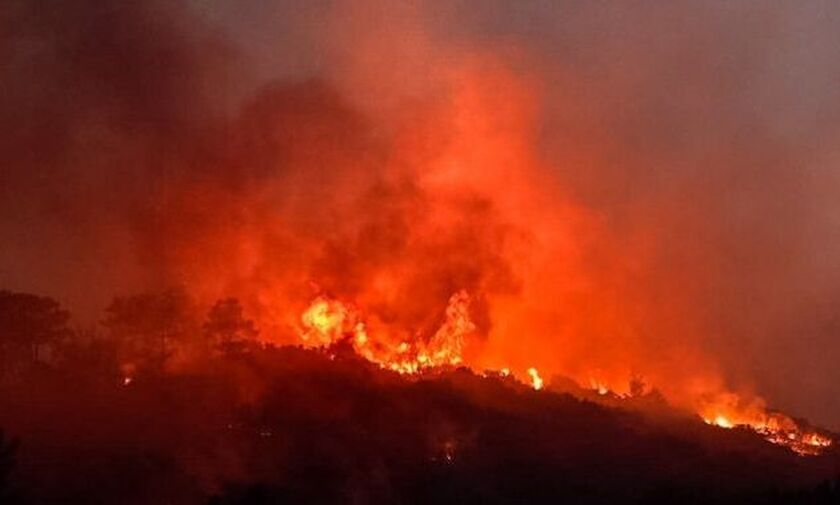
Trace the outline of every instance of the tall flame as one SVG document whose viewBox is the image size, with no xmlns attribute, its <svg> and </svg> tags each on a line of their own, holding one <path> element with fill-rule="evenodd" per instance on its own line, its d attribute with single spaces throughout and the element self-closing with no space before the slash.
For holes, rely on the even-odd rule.
<svg viewBox="0 0 840 505">
<path fill-rule="evenodd" d="M 303 341 L 322 346 L 328 346 L 344 340 L 348 341 L 359 355 L 385 368 L 402 373 L 415 373 L 428 368 L 459 365 L 462 361 L 462 353 L 466 337 L 475 330 L 475 326 L 470 319 L 468 310 L 470 302 L 469 295 L 464 291 L 459 291 L 451 296 L 444 313 L 444 321 L 434 334 L 426 340 L 420 339 L 410 342 L 385 339 L 372 339 L 368 336 L 365 324 L 362 317 L 355 308 L 339 301 L 322 296 L 315 299 L 301 316 L 301 327 L 299 334 Z"/>
</svg>

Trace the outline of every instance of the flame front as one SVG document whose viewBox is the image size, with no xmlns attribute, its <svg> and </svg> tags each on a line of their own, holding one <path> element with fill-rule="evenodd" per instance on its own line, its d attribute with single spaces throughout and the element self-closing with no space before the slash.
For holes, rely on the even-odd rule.
<svg viewBox="0 0 840 505">
<path fill-rule="evenodd" d="M 738 427 L 748 428 L 760 434 L 771 443 L 784 446 L 801 455 L 815 455 L 820 453 L 823 449 L 832 445 L 832 439 L 827 436 L 802 426 L 790 417 L 776 412 L 767 412 L 762 405 L 751 404 L 743 405 L 736 395 L 731 394 L 722 396 L 716 403 L 708 405 L 702 409 L 700 415 L 707 424 L 726 429 L 732 429 Z"/>
<path fill-rule="evenodd" d="M 766 414 L 765 421 L 734 421 L 722 415 L 718 415 L 711 419 L 703 419 L 708 424 L 727 429 L 732 429 L 738 427 L 744 427 L 752 430 L 760 434 L 769 442 L 786 447 L 800 455 L 819 455 L 823 449 L 832 445 L 832 439 L 816 432 L 803 429 L 789 418 L 781 414 Z"/>
<path fill-rule="evenodd" d="M 470 316 L 470 296 L 462 289 L 451 296 L 445 309 L 443 322 L 431 336 L 410 341 L 382 338 L 378 335 L 369 336 L 363 316 L 354 306 L 322 295 L 314 299 L 301 316 L 299 334 L 305 344 L 326 347 L 342 342 L 348 342 L 357 354 L 383 368 L 402 374 L 413 374 L 432 369 L 463 364 L 463 352 L 467 339 L 477 329 Z M 832 439 L 819 433 L 802 428 L 791 418 L 779 413 L 767 413 L 761 404 L 743 404 L 741 398 L 731 392 L 719 395 L 699 408 L 700 415 L 707 424 L 726 429 L 743 427 L 751 429 L 772 443 L 784 446 L 801 455 L 817 455 L 823 449 L 832 445 Z M 537 391 L 543 390 L 545 383 L 536 367 L 530 367 L 525 370 L 530 386 Z M 603 396 L 612 391 L 604 381 L 590 378 L 589 383 L 592 390 Z M 510 368 L 504 366 L 492 374 L 502 377 L 511 376 Z M 617 393 L 616 398 L 628 398 L 629 394 Z M 124 384 L 131 382 L 129 377 Z"/>
</svg>

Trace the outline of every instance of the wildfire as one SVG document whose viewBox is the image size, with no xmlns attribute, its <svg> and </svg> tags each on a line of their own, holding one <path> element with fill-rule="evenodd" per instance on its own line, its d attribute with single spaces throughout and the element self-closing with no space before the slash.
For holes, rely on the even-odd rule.
<svg viewBox="0 0 840 505">
<path fill-rule="evenodd" d="M 401 373 L 416 373 L 424 369 L 445 366 L 453 366 L 461 363 L 465 337 L 476 329 L 469 316 L 470 297 L 465 291 L 459 291 L 452 295 L 445 310 L 445 321 L 428 340 L 419 339 L 410 342 L 404 340 L 394 344 L 388 339 L 371 339 L 368 335 L 366 325 L 357 309 L 339 301 L 321 296 L 313 301 L 301 317 L 302 327 L 299 334 L 305 342 L 313 342 L 317 345 L 326 346 L 342 341 L 348 341 L 359 355 L 385 368 Z"/>
<path fill-rule="evenodd" d="M 327 345 L 341 338 L 347 330 L 346 325 L 352 323 L 354 315 L 349 309 L 339 302 L 325 298 L 317 298 L 303 314 L 301 318 L 305 329 L 300 335 L 306 341 L 316 338 L 318 344 Z M 365 340 L 366 336 L 362 333 L 361 339 Z"/>
<path fill-rule="evenodd" d="M 735 425 L 728 419 L 721 415 L 717 415 L 714 419 L 708 420 L 703 420 L 708 424 L 714 425 L 722 428 L 729 429 L 733 428 Z"/>
<path fill-rule="evenodd" d="M 527 370 L 527 372 L 531 379 L 532 387 L 536 390 L 541 390 L 543 387 L 543 380 L 540 376 L 536 368 L 532 367 Z"/>
<path fill-rule="evenodd" d="M 610 389 L 602 382 L 594 379 L 590 379 L 590 385 L 592 390 L 596 391 L 600 395 L 605 395 L 610 392 Z"/>
<path fill-rule="evenodd" d="M 353 305 L 322 295 L 313 300 L 301 316 L 300 338 L 305 342 L 317 346 L 326 347 L 341 342 L 348 342 L 357 354 L 385 369 L 404 374 L 413 374 L 440 367 L 461 365 L 467 337 L 475 332 L 476 327 L 470 316 L 470 296 L 462 289 L 451 296 L 445 309 L 443 322 L 433 334 L 425 338 L 421 335 L 412 340 L 391 339 L 386 335 L 369 335 L 367 325 L 361 312 Z M 769 442 L 786 447 L 800 455 L 814 455 L 832 444 L 832 439 L 810 430 L 803 429 L 790 417 L 777 413 L 768 413 L 758 404 L 744 406 L 738 395 L 722 394 L 699 409 L 702 418 L 707 424 L 726 429 L 741 427 L 750 429 L 761 435 Z M 544 381 L 534 366 L 526 370 L 530 387 L 538 391 L 544 389 Z M 589 386 L 601 396 L 613 390 L 604 382 L 590 377 Z M 510 368 L 505 367 L 488 373 L 502 377 L 512 376 Z M 126 377 L 124 384 L 131 383 L 131 377 Z M 619 394 L 618 398 L 627 398 L 627 395 Z"/>
<path fill-rule="evenodd" d="M 814 431 L 803 428 L 795 421 L 789 417 L 779 413 L 766 413 L 761 409 L 751 407 L 754 409 L 741 412 L 735 411 L 726 414 L 718 413 L 703 417 L 704 423 L 726 429 L 731 429 L 739 427 L 750 429 L 761 435 L 769 442 L 786 447 L 800 455 L 814 455 L 819 454 L 821 450 L 832 445 L 832 439 Z M 721 410 L 727 407 L 722 405 Z"/>
</svg>

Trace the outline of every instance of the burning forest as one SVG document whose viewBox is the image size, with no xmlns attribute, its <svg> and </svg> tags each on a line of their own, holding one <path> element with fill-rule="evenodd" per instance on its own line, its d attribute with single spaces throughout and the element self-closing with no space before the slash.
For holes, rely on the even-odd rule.
<svg viewBox="0 0 840 505">
<path fill-rule="evenodd" d="M 840 10 L 829 4 L 718 3 L 689 0 L 667 3 L 286 1 L 11 1 L 0 6 L 0 231 L 0 503 L 193 504 L 344 503 L 836 503 L 840 498 L 840 349 L 836 311 L 840 282 L 840 180 L 838 174 Z"/>
</svg>

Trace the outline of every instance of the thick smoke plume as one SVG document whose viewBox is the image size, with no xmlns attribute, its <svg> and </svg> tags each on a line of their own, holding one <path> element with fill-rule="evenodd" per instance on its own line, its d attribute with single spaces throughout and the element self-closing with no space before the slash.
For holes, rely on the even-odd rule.
<svg viewBox="0 0 840 505">
<path fill-rule="evenodd" d="M 6 287 L 55 295 L 89 321 L 96 321 L 111 295 L 183 285 L 205 307 L 226 296 L 238 296 L 268 341 L 295 342 L 301 314 L 315 297 L 326 296 L 351 303 L 364 314 L 371 333 L 393 341 L 429 338 L 439 327 L 452 294 L 469 293 L 475 332 L 465 344 L 465 361 L 476 368 L 539 369 L 544 376 L 561 374 L 621 391 L 638 375 L 677 402 L 721 401 L 730 390 L 760 404 L 759 393 L 773 404 L 836 426 L 840 413 L 824 399 L 840 395 L 835 307 L 840 284 L 837 157 L 839 13 L 834 5 L 701 2 L 642 3 L 426 2 L 385 5 L 375 2 L 254 3 L 204 1 L 173 7 L 170 2 L 12 1 L 0 6 L 0 129 L 0 230 L 0 282 Z"/>
</svg>

